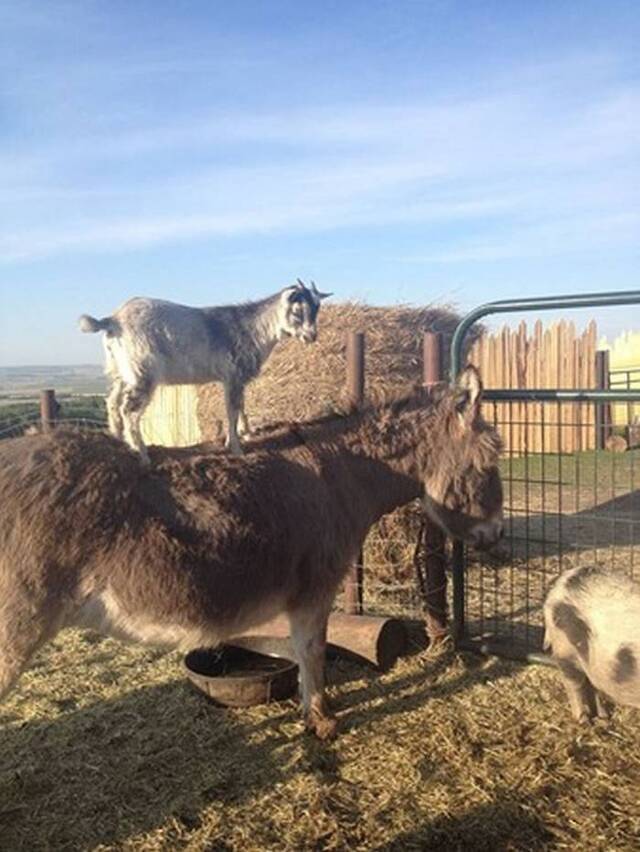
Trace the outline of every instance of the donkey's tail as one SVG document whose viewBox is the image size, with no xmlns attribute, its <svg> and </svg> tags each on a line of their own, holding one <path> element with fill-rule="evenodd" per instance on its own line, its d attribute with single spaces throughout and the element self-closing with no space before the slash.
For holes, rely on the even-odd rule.
<svg viewBox="0 0 640 852">
<path fill-rule="evenodd" d="M 96 333 L 104 330 L 108 334 L 116 334 L 119 328 L 118 323 L 112 317 L 108 317 L 101 319 L 97 319 L 88 315 L 84 314 L 79 319 L 79 326 L 81 331 L 87 333 Z"/>
</svg>

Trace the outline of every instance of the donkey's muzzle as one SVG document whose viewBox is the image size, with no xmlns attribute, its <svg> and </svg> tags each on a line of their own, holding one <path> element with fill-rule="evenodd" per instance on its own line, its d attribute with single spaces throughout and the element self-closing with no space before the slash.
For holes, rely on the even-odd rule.
<svg viewBox="0 0 640 852">
<path fill-rule="evenodd" d="M 473 529 L 469 537 L 469 543 L 477 550 L 485 551 L 494 547 L 504 536 L 504 525 L 501 520 L 490 523 L 486 523 L 480 524 Z"/>
</svg>

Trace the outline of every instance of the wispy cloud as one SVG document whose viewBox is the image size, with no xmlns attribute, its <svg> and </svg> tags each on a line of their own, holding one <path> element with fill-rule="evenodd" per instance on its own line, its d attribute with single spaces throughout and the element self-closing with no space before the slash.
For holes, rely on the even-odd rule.
<svg viewBox="0 0 640 852">
<path fill-rule="evenodd" d="M 87 62 L 85 86 L 95 87 L 95 97 L 84 113 L 64 102 L 65 83 L 79 77 L 78 59 L 56 65 L 46 108 L 30 133 L 27 121 L 4 136 L 5 157 L 0 162 L 0 259 L 8 265 L 62 253 L 113 252 L 162 244 L 258 233 L 292 233 L 401 226 L 422 227 L 431 244 L 427 251 L 407 256 L 414 264 L 493 260 L 546 252 L 590 251 L 596 246 L 631 244 L 634 238 L 636 199 L 630 188 L 637 177 L 640 142 L 640 86 L 618 72 L 616 56 L 576 54 L 560 61 L 507 69 L 477 87 L 414 94 L 402 101 L 371 97 L 361 105 L 346 93 L 325 105 L 260 106 L 257 99 L 243 106 L 218 101 L 207 107 L 206 91 L 185 91 L 175 110 L 143 108 L 135 98 L 120 102 L 112 95 L 142 76 L 147 100 L 164 81 L 182 74 L 213 75 L 234 61 L 233 54 L 215 58 L 177 53 L 168 56 L 127 54 L 111 71 L 103 56 Z M 9 86 L 9 99 L 26 113 L 32 108 L 41 78 Z M 38 28 L 47 23 L 33 6 L 22 25 Z M 261 59 L 242 59 L 259 76 Z"/>
</svg>

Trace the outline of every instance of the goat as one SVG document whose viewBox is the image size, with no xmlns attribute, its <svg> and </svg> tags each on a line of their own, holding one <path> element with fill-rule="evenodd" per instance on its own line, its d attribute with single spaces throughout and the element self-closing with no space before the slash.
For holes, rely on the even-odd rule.
<svg viewBox="0 0 640 852">
<path fill-rule="evenodd" d="M 607 697 L 617 703 L 640 707 L 640 583 L 624 575 L 596 566 L 587 565 L 574 568 L 563 573 L 551 588 L 544 605 L 545 633 L 545 648 L 549 650 L 560 671 L 573 716 L 578 722 L 587 722 L 595 716 L 608 719 Z"/>
<path fill-rule="evenodd" d="M 228 426 L 227 444 L 234 454 L 242 454 L 239 436 L 249 432 L 244 406 L 244 391 L 247 383 L 257 376 L 277 341 L 290 336 L 309 343 L 315 341 L 317 334 L 317 318 L 320 302 L 331 294 L 319 292 L 313 282 L 308 289 L 299 279 L 297 284 L 263 300 L 237 305 L 197 308 L 149 298 L 134 298 L 126 302 L 110 316 L 99 320 L 83 314 L 78 322 L 83 332 L 105 332 L 106 372 L 112 381 L 107 400 L 109 427 L 114 436 L 122 438 L 148 462 L 148 454 L 141 435 L 140 421 L 157 385 L 195 384 L 217 381 L 223 382 Z"/>
<path fill-rule="evenodd" d="M 0 697 L 8 691 L 36 650 L 65 626 L 91 628 L 116 637 L 189 649 L 213 646 L 285 612 L 289 620 L 293 645 L 300 666 L 302 699 L 307 725 L 321 737 L 331 736 L 336 728 L 324 705 L 324 656 L 327 621 L 335 595 L 373 522 L 398 507 L 422 496 L 426 512 L 449 534 L 481 547 L 493 545 L 502 534 L 502 489 L 497 464 L 501 440 L 480 414 L 481 383 L 475 368 L 467 368 L 460 385 L 426 395 L 424 391 L 361 411 L 310 422 L 252 442 L 243 458 L 201 448 L 152 448 L 153 466 L 147 467 L 126 445 L 107 434 L 56 430 L 51 433 L 0 441 L 0 631 Z"/>
</svg>

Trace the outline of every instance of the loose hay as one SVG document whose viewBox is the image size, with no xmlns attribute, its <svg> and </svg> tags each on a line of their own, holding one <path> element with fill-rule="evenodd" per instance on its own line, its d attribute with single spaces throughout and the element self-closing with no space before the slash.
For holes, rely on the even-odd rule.
<svg viewBox="0 0 640 852">
<path fill-rule="evenodd" d="M 555 671 L 456 654 L 449 649 L 406 659 L 385 675 L 340 661 L 330 665 L 331 696 L 341 718 L 341 735 L 334 744 L 323 745 L 304 733 L 295 702 L 233 712 L 216 708 L 190 687 L 179 672 L 180 656 L 145 650 L 70 630 L 44 652 L 0 710 L 0 848 L 9 850 L 72 849 L 172 850 L 433 849 L 566 849 L 629 850 L 638 848 L 640 829 L 637 792 L 640 781 L 640 737 L 637 712 L 618 709 L 611 727 L 575 728 Z"/>
</svg>

